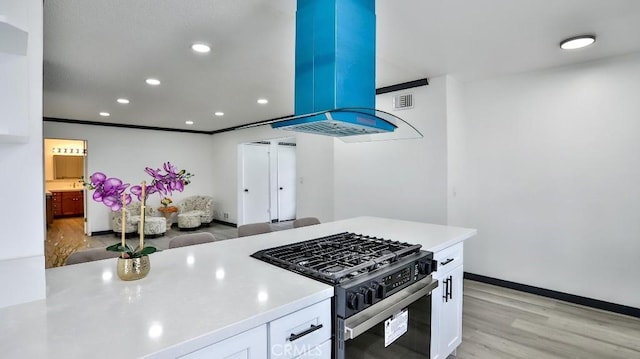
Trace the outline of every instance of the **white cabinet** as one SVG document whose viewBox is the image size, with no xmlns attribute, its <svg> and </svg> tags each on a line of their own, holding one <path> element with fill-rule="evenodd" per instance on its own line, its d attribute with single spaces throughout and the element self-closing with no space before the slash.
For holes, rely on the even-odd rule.
<svg viewBox="0 0 640 359">
<path fill-rule="evenodd" d="M 181 357 L 191 359 L 289 359 L 331 359 L 331 330 L 332 326 L 331 313 L 331 299 L 327 299 L 310 306 L 286 315 L 260 326 L 219 342 L 207 346 Z"/>
<path fill-rule="evenodd" d="M 438 270 L 434 274 L 434 278 L 439 280 L 439 286 L 432 294 L 432 318 L 431 359 L 445 359 L 449 355 L 455 352 L 456 348 L 460 345 L 462 338 L 462 312 L 463 290 L 463 244 L 459 243 L 434 254 L 434 258 L 439 262 Z"/>
<path fill-rule="evenodd" d="M 255 328 L 214 344 L 207 346 L 184 356 L 181 358 L 196 359 L 268 359 L 267 342 L 267 329 L 265 324 Z"/>
<path fill-rule="evenodd" d="M 300 357 L 312 357 L 323 358 L 322 354 L 326 354 L 326 350 L 322 350 L 321 344 L 325 342 L 331 338 L 331 304 L 329 299 L 323 301 L 275 320 L 269 323 L 270 358 L 289 359 Z M 328 352 L 330 356 L 330 344 Z"/>
</svg>

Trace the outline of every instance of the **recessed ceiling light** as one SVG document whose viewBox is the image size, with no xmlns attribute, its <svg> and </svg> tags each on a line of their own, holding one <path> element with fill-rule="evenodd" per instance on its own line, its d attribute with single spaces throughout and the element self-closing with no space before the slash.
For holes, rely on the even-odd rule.
<svg viewBox="0 0 640 359">
<path fill-rule="evenodd" d="M 110 115 L 110 113 L 106 112 L 100 112 L 99 115 L 105 117 L 109 117 Z"/>
<path fill-rule="evenodd" d="M 146 79 L 146 81 L 147 84 L 155 86 L 160 85 L 160 80 L 153 78 L 150 78 Z"/>
<path fill-rule="evenodd" d="M 259 99 L 257 101 L 258 104 L 267 104 L 268 102 L 268 100 L 263 98 Z"/>
<path fill-rule="evenodd" d="M 195 123 L 192 121 L 188 120 L 184 122 L 186 123 L 185 124 L 189 125 L 193 125 Z"/>
<path fill-rule="evenodd" d="M 117 101 L 118 103 L 123 104 L 129 104 L 130 102 L 131 101 L 125 98 L 118 98 Z"/>
<path fill-rule="evenodd" d="M 592 35 L 580 35 L 582 36 L 577 36 L 563 40 L 560 44 L 560 47 L 565 50 L 572 50 L 582 48 L 590 45 L 595 43 L 596 38 Z"/>
<path fill-rule="evenodd" d="M 207 45 L 202 43 L 194 43 L 191 47 L 195 52 L 202 53 L 206 53 L 210 52 L 210 46 Z"/>
<path fill-rule="evenodd" d="M 215 114 L 214 112 L 215 116 L 224 116 L 224 113 L 222 112 L 215 112 Z"/>
</svg>

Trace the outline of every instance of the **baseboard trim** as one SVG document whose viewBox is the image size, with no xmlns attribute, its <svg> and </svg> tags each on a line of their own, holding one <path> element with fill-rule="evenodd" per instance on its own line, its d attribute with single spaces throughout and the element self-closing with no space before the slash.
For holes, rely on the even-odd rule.
<svg viewBox="0 0 640 359">
<path fill-rule="evenodd" d="M 104 230 L 106 231 L 101 231 L 91 232 L 90 236 L 107 235 L 116 233 L 112 230 Z M 216 223 L 232 227 L 237 228 L 237 224 L 232 223 L 219 220 L 215 219 L 213 219 L 211 223 Z M 130 236 L 129 232 L 126 236 L 128 239 Z M 137 236 L 137 233 L 131 233 L 136 236 Z M 172 224 L 172 227 L 176 225 L 177 224 Z"/>
<path fill-rule="evenodd" d="M 466 272 L 464 272 L 464 278 L 471 280 L 525 292 L 564 301 L 589 307 L 640 318 L 640 308 L 636 308 L 618 304 L 566 293 L 518 283 Z"/>
<path fill-rule="evenodd" d="M 216 223 L 237 228 L 237 224 L 216 219 L 214 219 L 213 218 L 212 223 Z"/>
<path fill-rule="evenodd" d="M 108 235 L 112 235 L 117 238 L 121 238 L 121 234 L 120 232 L 116 232 L 112 230 L 107 230 L 103 231 L 92 232 L 89 236 Z M 125 238 L 128 239 L 139 237 L 139 234 L 136 232 L 127 232 L 129 233 L 125 233 Z"/>
<path fill-rule="evenodd" d="M 114 231 L 112 230 L 104 230 L 106 231 L 101 231 L 91 232 L 90 236 L 106 235 L 110 234 L 114 234 Z"/>
</svg>

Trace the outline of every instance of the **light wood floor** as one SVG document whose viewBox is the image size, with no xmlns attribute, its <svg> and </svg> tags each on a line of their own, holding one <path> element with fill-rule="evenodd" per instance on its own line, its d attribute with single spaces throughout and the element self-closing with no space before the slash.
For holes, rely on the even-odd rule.
<svg viewBox="0 0 640 359">
<path fill-rule="evenodd" d="M 84 217 L 73 217 L 69 218 L 55 219 L 52 224 L 48 226 L 46 235 L 45 246 L 45 254 L 46 268 L 49 268 L 63 265 L 70 254 L 76 251 L 88 248 L 89 244 L 88 238 L 84 234 Z"/>
<path fill-rule="evenodd" d="M 640 319 L 585 307 L 565 302 L 473 281 L 464 280 L 463 341 L 457 352 L 457 359 L 484 358 L 490 359 L 511 358 L 543 359 L 550 358 L 601 359 L 611 358 L 632 359 L 640 359 Z"/>
</svg>

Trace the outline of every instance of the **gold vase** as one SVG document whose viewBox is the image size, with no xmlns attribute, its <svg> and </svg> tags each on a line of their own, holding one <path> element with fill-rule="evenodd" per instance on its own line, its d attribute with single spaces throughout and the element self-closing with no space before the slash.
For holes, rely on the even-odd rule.
<svg viewBox="0 0 640 359">
<path fill-rule="evenodd" d="M 150 261 L 148 256 L 144 256 L 137 258 L 118 258 L 117 267 L 117 273 L 120 279 L 125 281 L 129 281 L 141 279 L 147 276 L 150 270 Z"/>
</svg>

